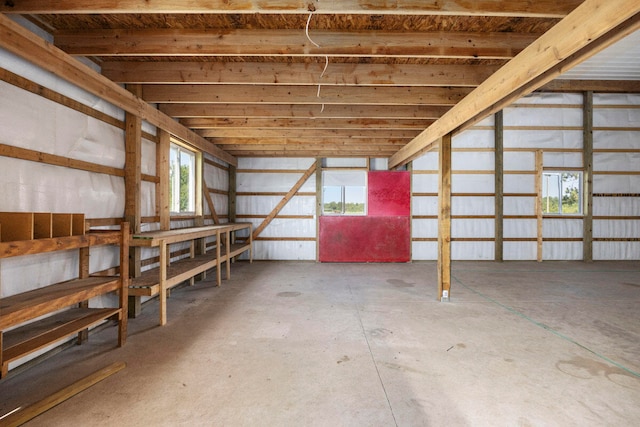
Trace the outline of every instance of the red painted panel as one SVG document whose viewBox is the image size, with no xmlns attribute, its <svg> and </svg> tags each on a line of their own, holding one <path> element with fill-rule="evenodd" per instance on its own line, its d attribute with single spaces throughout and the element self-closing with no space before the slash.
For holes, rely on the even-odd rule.
<svg viewBox="0 0 640 427">
<path fill-rule="evenodd" d="M 373 217 L 357 216 L 320 216 L 320 226 L 319 261 L 324 262 L 410 262 L 410 218 L 406 216 Z"/>
<path fill-rule="evenodd" d="M 368 216 L 409 216 L 411 199 L 410 194 L 410 173 L 407 171 L 372 171 L 368 173 Z"/>
</svg>

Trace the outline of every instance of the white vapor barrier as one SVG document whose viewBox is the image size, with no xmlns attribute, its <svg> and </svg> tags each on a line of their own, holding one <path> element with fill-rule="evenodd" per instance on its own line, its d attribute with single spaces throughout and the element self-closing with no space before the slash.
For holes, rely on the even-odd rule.
<svg viewBox="0 0 640 427">
<path fill-rule="evenodd" d="M 543 164 L 545 168 L 556 168 L 561 171 L 564 168 L 581 168 L 583 165 L 583 156 L 581 152 L 570 153 L 546 152 L 543 155 Z"/>
<path fill-rule="evenodd" d="M 156 144 L 152 141 L 142 139 L 141 150 L 141 173 L 143 174 L 156 175 Z"/>
<path fill-rule="evenodd" d="M 550 93 L 546 92 L 544 93 L 532 93 L 516 101 L 514 104 L 521 105 L 525 105 L 556 104 L 581 105 L 583 101 L 583 98 L 581 94 L 565 93 Z"/>
<path fill-rule="evenodd" d="M 71 257 L 69 252 L 65 251 L 40 254 L 1 259 L 0 280 L 2 286 L 0 290 L 0 297 L 5 297 L 29 290 L 68 280 L 77 277 L 78 271 L 78 259 L 77 250 Z"/>
<path fill-rule="evenodd" d="M 640 94 L 618 94 L 612 93 L 608 94 L 602 93 L 595 93 L 593 99 L 594 106 L 601 105 L 640 105 Z"/>
<path fill-rule="evenodd" d="M 593 134 L 594 142 L 594 149 L 634 149 L 638 148 L 640 137 L 640 131 L 635 131 L 631 130 L 622 132 L 620 131 L 604 131 L 594 130 Z"/>
<path fill-rule="evenodd" d="M 452 149 L 461 148 L 493 148 L 495 141 L 494 130 L 476 129 L 472 128 L 456 135 L 452 139 Z"/>
<path fill-rule="evenodd" d="M 121 217 L 124 211 L 124 178 L 94 173 L 10 158 L 0 156 L 0 207 L 4 211 L 43 212 L 71 212 L 84 213 L 87 218 Z"/>
<path fill-rule="evenodd" d="M 471 197 L 453 196 L 451 203 L 451 211 L 452 215 L 493 215 L 495 211 L 495 199 L 493 196 Z M 476 236 L 467 236 L 470 237 L 478 237 Z"/>
<path fill-rule="evenodd" d="M 627 193 L 637 193 L 640 188 L 640 175 L 614 175 L 598 174 L 596 170 L 593 179 L 593 193 L 610 193 L 614 194 Z"/>
<path fill-rule="evenodd" d="M 546 108 L 527 108 L 522 106 L 517 108 L 506 108 L 504 111 L 504 126 L 527 126 L 552 127 L 569 127 L 582 126 L 583 118 L 583 113 L 581 105 L 575 108 L 567 108 L 563 107 L 557 108 L 550 107 Z"/>
<path fill-rule="evenodd" d="M 508 151 L 503 153 L 503 162 L 506 167 L 508 164 L 508 169 L 505 168 L 505 171 L 535 171 L 536 166 L 535 163 L 535 151 L 525 152 L 510 152 Z M 511 181 L 513 177 L 509 176 L 508 181 Z"/>
<path fill-rule="evenodd" d="M 509 218 L 507 219 L 503 219 L 503 238 L 537 238 L 537 219 L 513 219 Z"/>
<path fill-rule="evenodd" d="M 593 260 L 636 260 L 640 259 L 640 242 L 636 241 L 618 242 L 611 242 L 602 241 L 598 242 L 593 242 Z"/>
<path fill-rule="evenodd" d="M 214 206 L 215 212 L 216 210 L 217 215 L 228 215 L 228 200 L 227 196 L 219 194 L 212 193 L 211 196 Z M 204 202 L 204 209 L 206 214 L 211 214 L 208 203 Z"/>
<path fill-rule="evenodd" d="M 432 238 L 438 236 L 438 219 L 412 219 L 412 237 L 419 238 Z"/>
<path fill-rule="evenodd" d="M 593 220 L 593 237 L 596 238 L 640 238 L 640 219 L 636 220 Z"/>
<path fill-rule="evenodd" d="M 59 78 L 52 73 L 45 72 L 39 68 L 35 67 L 29 62 L 5 50 L 0 48 L 0 62 L 4 68 L 27 79 L 64 95 L 86 105 L 120 120 L 124 120 L 124 111 L 103 100 L 96 96 L 89 93 L 66 81 Z"/>
<path fill-rule="evenodd" d="M 280 192 L 287 193 L 296 183 L 302 177 L 302 173 L 237 173 L 236 179 L 237 185 L 237 192 Z M 311 175 L 300 189 L 299 192 L 316 192 L 315 175 Z"/>
<path fill-rule="evenodd" d="M 237 214 L 241 214 L 268 215 L 283 198 L 280 196 L 238 196 L 236 203 Z M 316 196 L 294 196 L 283 208 L 279 213 L 281 215 L 316 215 Z"/>
<path fill-rule="evenodd" d="M 412 174 L 412 191 L 415 193 L 438 193 L 438 174 Z"/>
<path fill-rule="evenodd" d="M 535 193 L 536 177 L 535 173 L 531 174 L 505 174 L 503 181 L 503 193 L 528 194 Z M 512 168 L 509 164 L 509 170 L 517 170 Z M 505 167 L 507 166 L 505 162 Z"/>
<path fill-rule="evenodd" d="M 495 255 L 494 242 L 490 242 L 486 241 L 482 242 L 474 242 L 460 241 L 451 243 L 451 260 L 493 260 Z"/>
<path fill-rule="evenodd" d="M 512 242 L 503 242 L 503 258 L 505 261 L 510 260 L 533 260 L 537 259 L 537 242 Z"/>
<path fill-rule="evenodd" d="M 593 123 L 594 127 L 636 127 L 640 126 L 640 109 L 636 108 L 594 108 L 593 117 Z"/>
<path fill-rule="evenodd" d="M 212 189 L 227 191 L 229 186 L 229 175 L 227 171 L 207 164 L 205 164 L 204 171 L 204 175 L 205 181 L 208 187 Z"/>
<path fill-rule="evenodd" d="M 299 237 L 308 238 L 316 238 L 316 224 L 315 219 L 297 219 L 277 218 L 276 216 L 262 232 L 258 237 L 271 238 L 295 238 Z M 263 219 L 251 219 L 249 220 L 243 220 L 243 222 L 251 222 L 254 230 L 262 223 Z"/>
<path fill-rule="evenodd" d="M 543 242 L 543 247 L 542 252 L 543 256 L 543 260 L 583 260 L 583 246 L 582 242 Z"/>
<path fill-rule="evenodd" d="M 495 181 L 493 173 L 489 174 L 457 174 L 453 173 L 451 180 L 451 189 L 452 193 L 493 193 L 495 190 Z M 437 182 L 437 175 L 436 180 Z"/>
<path fill-rule="evenodd" d="M 546 130 L 542 129 L 525 131 L 521 130 L 513 130 L 505 129 L 504 134 L 504 148 L 528 148 L 537 149 L 554 148 L 577 149 L 582 148 L 582 130 Z"/>
<path fill-rule="evenodd" d="M 503 215 L 536 215 L 536 204 L 535 206 L 536 198 L 534 197 L 517 197 L 505 196 L 503 199 Z"/>
<path fill-rule="evenodd" d="M 3 131 L 0 135 L 0 143 L 90 162 L 102 165 L 122 168 L 124 164 L 124 131 L 91 117 L 0 81 L 0 111 L 0 125 Z"/>
<path fill-rule="evenodd" d="M 388 159 L 386 158 L 373 158 L 371 159 L 370 160 L 370 170 L 381 171 L 386 171 L 389 169 L 388 166 Z"/>
<path fill-rule="evenodd" d="M 480 170 L 493 172 L 495 168 L 494 161 L 495 163 L 495 154 L 492 152 L 452 152 L 452 171 L 467 170 Z"/>
<path fill-rule="evenodd" d="M 478 218 L 478 219 L 452 219 L 451 232 L 452 238 L 467 238 L 471 237 L 488 238 L 493 238 L 495 235 L 495 219 Z M 437 228 L 437 220 L 435 220 L 436 226 Z"/>
<path fill-rule="evenodd" d="M 605 171 L 632 171 L 636 172 L 640 171 L 640 153 L 610 153 L 606 152 L 604 153 L 594 153 L 593 163 L 594 171 L 600 172 Z M 638 142 L 636 146 L 640 147 L 640 142 Z"/>
<path fill-rule="evenodd" d="M 412 242 L 412 260 L 436 260 L 438 256 L 438 246 L 437 242 L 427 241 L 429 242 Z"/>
<path fill-rule="evenodd" d="M 258 158 L 240 157 L 238 160 L 238 164 L 237 169 L 274 169 L 278 170 L 283 169 L 309 169 L 316 159 L 304 158 Z"/>
<path fill-rule="evenodd" d="M 543 238 L 583 238 L 583 221 L 581 218 L 573 219 L 569 219 L 569 217 L 552 218 L 546 217 L 543 220 Z"/>
<path fill-rule="evenodd" d="M 412 215 L 438 215 L 438 196 L 412 196 Z"/>
<path fill-rule="evenodd" d="M 625 216 L 640 215 L 640 197 L 593 197 L 593 216 Z"/>
<path fill-rule="evenodd" d="M 414 171 L 423 170 L 438 170 L 439 168 L 438 159 L 439 157 L 437 149 L 433 151 L 429 151 L 420 157 L 412 161 L 412 166 Z"/>
<path fill-rule="evenodd" d="M 253 254 L 254 259 L 259 260 L 316 260 L 316 241 L 254 241 Z"/>
<path fill-rule="evenodd" d="M 141 216 L 156 216 L 155 195 L 155 183 L 144 181 L 141 184 L 140 192 L 141 204 Z"/>
<path fill-rule="evenodd" d="M 326 167 L 359 167 L 363 168 L 367 167 L 367 158 L 325 158 L 323 166 Z"/>
</svg>

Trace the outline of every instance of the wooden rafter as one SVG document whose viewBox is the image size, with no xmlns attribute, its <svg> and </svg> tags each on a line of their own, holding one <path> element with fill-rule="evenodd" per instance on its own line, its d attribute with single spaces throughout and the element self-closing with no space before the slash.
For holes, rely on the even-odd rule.
<svg viewBox="0 0 640 427">
<path fill-rule="evenodd" d="M 239 56 L 247 57 L 256 56 L 387 57 L 458 58 L 479 59 L 510 59 L 536 39 L 538 34 L 505 32 L 485 33 L 461 32 L 425 32 L 339 31 L 319 30 L 313 31 L 313 42 L 305 37 L 305 31 L 284 29 L 274 30 L 258 30 L 248 29 L 236 30 L 144 29 L 138 30 L 124 29 L 101 29 L 97 30 L 68 30 L 55 32 L 55 44 L 70 55 L 93 56 Z"/>
<path fill-rule="evenodd" d="M 156 109 L 117 84 L 97 73 L 93 69 L 70 57 L 62 51 L 14 22 L 0 13 L 0 47 L 5 49 L 81 88 L 99 97 L 128 112 L 136 115 L 154 125 L 164 129 L 193 146 L 210 154 L 230 164 L 237 164 L 237 160 L 232 156 L 178 123 L 170 117 Z"/>
<path fill-rule="evenodd" d="M 348 140 L 349 139 L 365 139 L 369 140 L 374 139 L 406 139 L 407 142 L 415 137 L 421 131 L 417 130 L 388 129 L 384 132 L 374 129 L 290 129 L 275 127 L 273 128 L 256 128 L 206 129 L 197 131 L 197 133 L 206 138 L 235 138 L 239 139 L 246 138 L 314 138 L 332 138 Z"/>
<path fill-rule="evenodd" d="M 289 129 L 385 129 L 423 130 L 432 123 L 434 119 L 347 119 L 335 118 L 331 119 L 321 117 L 317 118 L 230 118 L 189 118 L 179 120 L 183 125 L 192 129 L 255 129 L 266 128 Z"/>
<path fill-rule="evenodd" d="M 312 12 L 322 14 L 375 14 L 430 15 L 506 16 L 561 18 L 580 4 L 581 0 L 556 0 L 516 1 L 488 0 L 481 2 L 473 2 L 458 0 L 405 0 L 378 2 L 364 2 L 357 0 L 325 0 L 311 3 L 303 0 L 281 0 L 277 2 L 267 2 L 259 0 L 248 0 L 240 2 L 224 0 L 194 0 L 187 2 L 179 2 L 168 0 L 160 0 L 141 2 L 137 0 L 74 0 L 57 1 L 53 0 L 14 0 L 0 4 L 0 12 L 28 14 L 42 13 L 47 14 L 72 13 L 210 13 L 213 9 L 218 13 L 252 13 L 295 14 Z"/>
<path fill-rule="evenodd" d="M 165 61 L 151 62 L 117 61 L 104 61 L 102 65 L 102 74 L 114 81 L 120 83 L 168 84 L 173 83 L 212 84 L 250 84 L 315 85 L 320 83 L 325 86 L 333 85 L 342 86 L 356 85 L 361 86 L 456 86 L 475 87 L 499 69 L 498 65 L 440 65 L 436 64 L 428 66 L 412 64 L 397 65 L 391 64 L 373 64 L 331 63 L 323 75 L 324 62 L 320 63 L 202 62 L 169 62 Z"/>
<path fill-rule="evenodd" d="M 474 90 L 464 99 L 412 141 L 391 157 L 389 161 L 389 167 L 395 167 L 406 163 L 425 151 L 441 137 L 463 127 L 499 110 L 516 98 L 526 95 L 554 78 L 566 69 L 555 68 L 577 53 L 581 53 L 581 58 L 571 58 L 576 61 L 584 59 L 640 27 L 639 19 L 634 17 L 640 10 L 640 3 L 636 0 L 586 0 L 585 2 Z M 606 44 L 593 42 L 609 33 Z M 569 68 L 576 63 L 568 64 Z"/>
</svg>

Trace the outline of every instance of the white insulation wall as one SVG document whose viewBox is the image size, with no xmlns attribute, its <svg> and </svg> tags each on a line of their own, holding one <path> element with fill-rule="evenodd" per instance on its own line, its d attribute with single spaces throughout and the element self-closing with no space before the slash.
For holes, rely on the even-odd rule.
<svg viewBox="0 0 640 427">
<path fill-rule="evenodd" d="M 259 226 L 278 204 L 283 199 L 283 195 L 270 195 L 274 193 L 286 194 L 312 165 L 316 159 L 302 158 L 238 158 L 236 211 L 240 222 L 251 222 L 254 229 Z M 284 218 L 276 217 L 262 232 L 254 242 L 253 258 L 260 260 L 316 260 L 316 198 L 315 194 L 316 186 L 315 173 L 300 188 L 299 193 L 310 193 L 314 195 L 295 195 L 278 214 Z"/>
</svg>

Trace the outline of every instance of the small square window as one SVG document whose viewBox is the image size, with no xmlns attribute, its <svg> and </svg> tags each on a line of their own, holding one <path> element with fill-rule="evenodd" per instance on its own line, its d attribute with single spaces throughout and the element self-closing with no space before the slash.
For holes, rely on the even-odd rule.
<svg viewBox="0 0 640 427">
<path fill-rule="evenodd" d="M 566 172 L 559 171 L 555 172 L 544 172 L 542 175 L 542 209 L 544 214 L 569 215 L 578 215 L 582 214 L 582 172 Z"/>
<path fill-rule="evenodd" d="M 325 215 L 366 215 L 366 201 L 367 197 L 366 184 L 366 171 L 324 171 L 323 176 L 322 213 Z"/>
<path fill-rule="evenodd" d="M 176 144 L 172 143 L 170 147 L 170 211 L 173 213 L 195 213 L 196 209 L 196 153 Z"/>
</svg>

